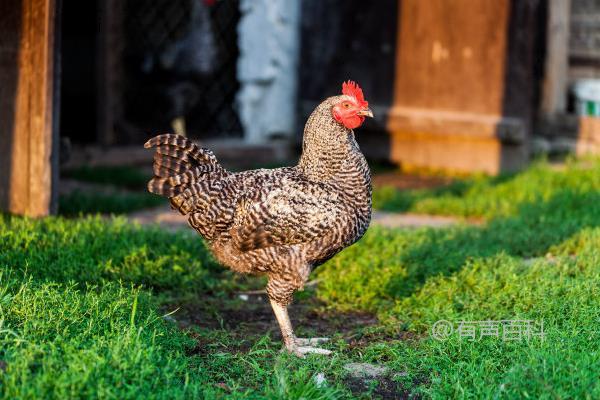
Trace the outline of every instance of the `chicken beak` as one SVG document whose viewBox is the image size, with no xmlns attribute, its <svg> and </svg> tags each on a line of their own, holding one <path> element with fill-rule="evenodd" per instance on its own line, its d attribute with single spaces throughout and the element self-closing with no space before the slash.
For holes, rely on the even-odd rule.
<svg viewBox="0 0 600 400">
<path fill-rule="evenodd" d="M 358 112 L 357 115 L 367 117 L 373 118 L 373 113 L 371 109 L 367 108 L 365 109 L 363 109 Z"/>
</svg>

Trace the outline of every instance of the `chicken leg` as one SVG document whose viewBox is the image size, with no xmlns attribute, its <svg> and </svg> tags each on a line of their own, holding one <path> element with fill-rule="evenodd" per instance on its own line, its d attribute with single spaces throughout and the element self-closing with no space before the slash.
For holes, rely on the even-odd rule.
<svg viewBox="0 0 600 400">
<path fill-rule="evenodd" d="M 271 299 L 270 302 L 277 320 L 279 324 L 281 331 L 285 347 L 287 351 L 298 356 L 299 357 L 304 358 L 306 354 L 310 353 L 327 355 L 332 354 L 330 350 L 310 346 L 329 341 L 329 338 L 298 338 L 294 335 L 293 330 L 286 306 L 282 306 L 275 301 Z"/>
</svg>

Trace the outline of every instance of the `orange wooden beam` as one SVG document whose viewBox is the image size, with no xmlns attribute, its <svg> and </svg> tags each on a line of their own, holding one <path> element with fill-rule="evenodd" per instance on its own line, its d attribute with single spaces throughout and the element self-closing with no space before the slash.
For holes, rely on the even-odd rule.
<svg viewBox="0 0 600 400">
<path fill-rule="evenodd" d="M 52 157 L 57 156 L 52 154 L 53 107 L 54 43 L 55 5 L 54 0 L 20 0 L 1 6 L 6 10 L 1 10 L 19 19 L 8 24 L 0 39 L 0 74 L 3 80 L 11 80 L 1 97 L 0 108 L 0 134 L 2 139 L 0 145 L 1 156 L 0 167 L 0 208 L 12 213 L 33 216 L 41 216 L 49 214 L 52 200 Z"/>
</svg>

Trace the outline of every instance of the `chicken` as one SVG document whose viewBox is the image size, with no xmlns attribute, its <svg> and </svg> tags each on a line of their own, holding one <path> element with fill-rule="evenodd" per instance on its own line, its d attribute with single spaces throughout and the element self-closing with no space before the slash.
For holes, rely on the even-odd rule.
<svg viewBox="0 0 600 400">
<path fill-rule="evenodd" d="M 148 184 L 149 191 L 169 198 L 172 207 L 188 217 L 188 222 L 206 241 L 213 254 L 220 263 L 239 273 L 266 274 L 268 278 L 267 293 L 282 333 L 285 349 L 299 356 L 309 353 L 329 354 L 327 350 L 310 346 L 320 341 L 297 338 L 294 334 L 287 310 L 294 292 L 302 289 L 313 269 L 362 237 L 368 227 L 371 217 L 371 179 L 368 165 L 355 140 L 353 130 L 361 125 L 367 117 L 373 116 L 359 86 L 351 80 L 342 84 L 342 95 L 331 97 L 322 102 L 312 113 L 305 125 L 302 154 L 297 166 L 274 169 L 262 169 L 233 173 L 224 169 L 209 149 L 201 148 L 182 136 L 167 134 L 154 137 L 145 144 L 146 148 L 156 147 L 154 158 L 154 177 Z"/>
</svg>

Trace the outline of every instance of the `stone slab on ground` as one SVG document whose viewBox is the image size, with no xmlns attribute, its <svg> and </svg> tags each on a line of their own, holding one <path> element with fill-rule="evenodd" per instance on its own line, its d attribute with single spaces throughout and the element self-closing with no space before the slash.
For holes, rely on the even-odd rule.
<svg viewBox="0 0 600 400">
<path fill-rule="evenodd" d="M 348 372 L 351 377 L 356 378 L 365 378 L 372 379 L 388 374 L 388 368 L 384 366 L 366 363 L 350 363 L 345 365 L 344 364 L 344 369 Z"/>
</svg>

